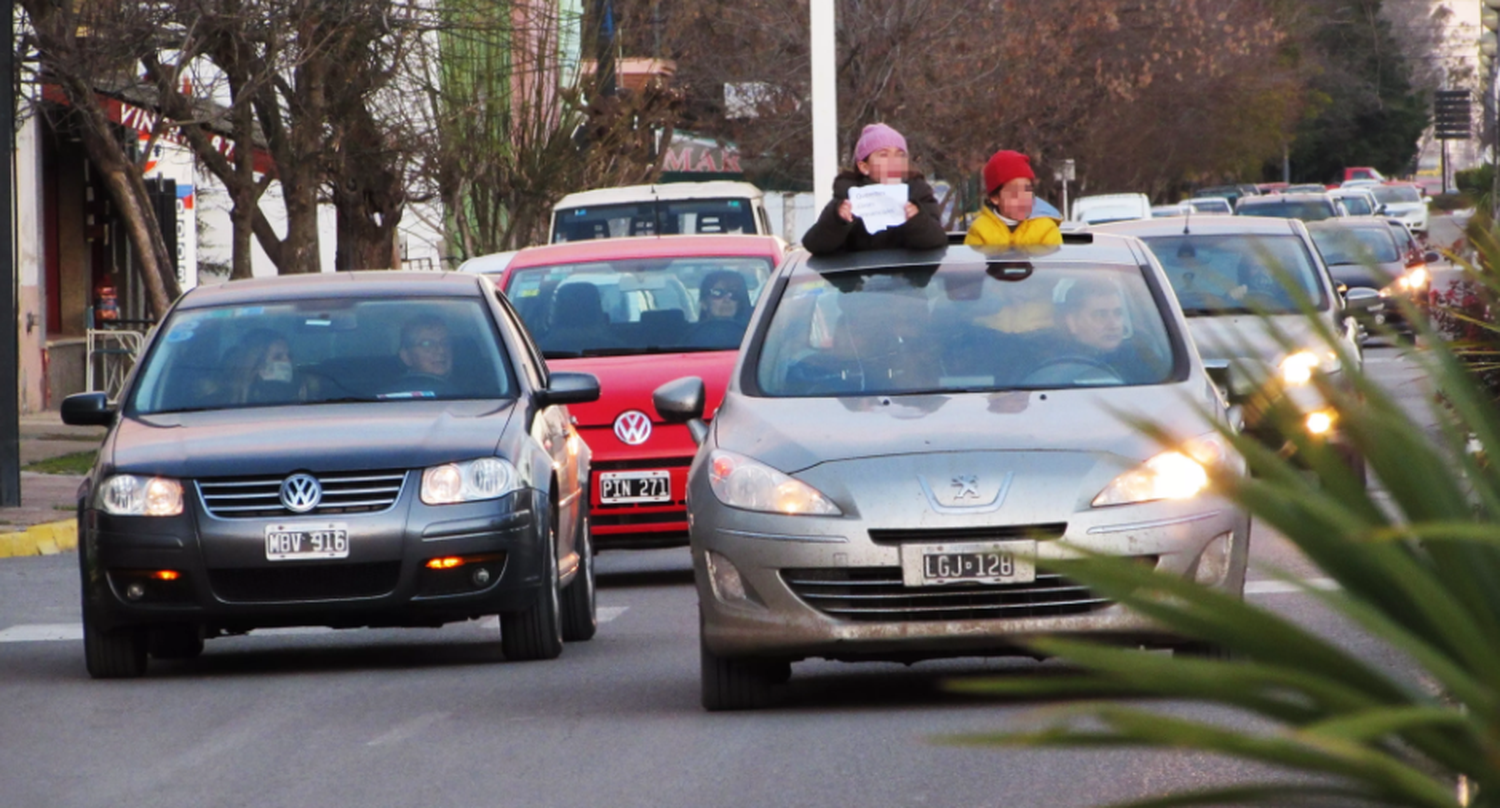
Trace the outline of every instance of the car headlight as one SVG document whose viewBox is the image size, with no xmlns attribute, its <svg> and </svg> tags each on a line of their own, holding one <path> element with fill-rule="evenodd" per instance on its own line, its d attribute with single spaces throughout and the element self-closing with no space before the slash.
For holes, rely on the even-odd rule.
<svg viewBox="0 0 1500 808">
<path fill-rule="evenodd" d="M 1126 504 L 1165 499 L 1186 499 L 1197 495 L 1206 489 L 1209 483 L 1209 469 L 1228 465 L 1230 450 L 1223 436 L 1213 433 L 1186 441 L 1179 449 L 1161 453 L 1117 477 L 1097 495 L 1091 504 L 1095 507 Z"/>
<path fill-rule="evenodd" d="M 1397 286 L 1406 291 L 1418 291 L 1427 287 L 1431 277 L 1425 267 L 1415 267 L 1397 279 Z"/>
<path fill-rule="evenodd" d="M 182 486 L 179 481 L 169 478 L 121 474 L 110 477 L 100 486 L 96 501 L 97 507 L 109 514 L 139 516 L 176 516 L 183 512 Z"/>
<path fill-rule="evenodd" d="M 516 489 L 519 476 L 514 466 L 504 459 L 488 457 L 464 462 L 449 463 L 424 469 L 422 477 L 421 499 L 424 504 L 432 505 L 449 504 L 498 498 Z"/>
<path fill-rule="evenodd" d="M 711 490 L 722 503 L 731 507 L 752 511 L 793 515 L 841 515 L 841 511 L 818 490 L 777 470 L 744 456 L 722 450 L 714 450 L 709 457 L 709 479 Z"/>
<path fill-rule="evenodd" d="M 1278 365 L 1278 372 L 1283 382 L 1289 386 L 1299 386 L 1307 384 L 1311 379 L 1315 370 L 1320 370 L 1327 375 L 1340 369 L 1340 363 L 1336 354 L 1330 352 L 1321 356 L 1313 351 L 1304 349 L 1295 352 L 1282 359 Z"/>
</svg>

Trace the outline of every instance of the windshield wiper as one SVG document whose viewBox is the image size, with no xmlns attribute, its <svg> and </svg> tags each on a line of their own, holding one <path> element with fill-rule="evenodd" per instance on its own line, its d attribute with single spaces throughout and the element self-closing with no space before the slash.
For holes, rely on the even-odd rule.
<svg viewBox="0 0 1500 808">
<path fill-rule="evenodd" d="M 585 352 L 578 350 L 555 350 L 543 349 L 541 352 L 544 359 L 557 359 L 578 358 L 583 356 Z"/>
<path fill-rule="evenodd" d="M 382 400 L 372 396 L 344 396 L 333 398 L 322 398 L 314 400 L 300 402 L 296 402 L 302 406 L 331 403 L 361 403 Z"/>
</svg>

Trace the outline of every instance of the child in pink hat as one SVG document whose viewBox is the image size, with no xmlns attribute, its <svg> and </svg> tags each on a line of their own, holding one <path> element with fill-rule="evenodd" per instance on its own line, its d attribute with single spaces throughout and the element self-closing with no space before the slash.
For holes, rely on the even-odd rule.
<svg viewBox="0 0 1500 808">
<path fill-rule="evenodd" d="M 864 127 L 854 149 L 855 167 L 844 171 L 835 179 L 833 198 L 822 212 L 818 220 L 802 238 L 802 245 L 812 253 L 821 255 L 847 251 L 891 248 L 932 249 L 947 245 L 947 238 L 941 223 L 940 207 L 932 189 L 923 176 L 910 170 L 906 141 L 900 133 L 886 124 L 876 123 Z M 849 197 L 849 188 L 884 183 L 906 183 L 908 191 L 908 201 L 905 207 L 906 220 L 904 224 L 870 233 L 859 218 L 854 215 Z"/>
<path fill-rule="evenodd" d="M 963 243 L 968 245 L 1005 247 L 1031 245 L 1059 245 L 1062 241 L 1059 226 L 1056 220 L 1044 216 L 1032 217 L 1035 176 L 1027 156 L 1016 151 L 999 150 L 987 162 L 982 173 L 987 202 L 970 228 Z"/>
</svg>

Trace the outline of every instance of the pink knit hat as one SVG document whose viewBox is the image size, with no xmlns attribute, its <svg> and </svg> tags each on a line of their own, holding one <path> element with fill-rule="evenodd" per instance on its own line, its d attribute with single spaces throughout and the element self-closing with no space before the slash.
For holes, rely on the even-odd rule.
<svg viewBox="0 0 1500 808">
<path fill-rule="evenodd" d="M 903 136 L 888 125 L 881 123 L 866 125 L 855 147 L 855 162 L 865 161 L 874 152 L 880 149 L 893 147 L 899 149 L 904 153 L 907 152 L 907 145 Z"/>
</svg>

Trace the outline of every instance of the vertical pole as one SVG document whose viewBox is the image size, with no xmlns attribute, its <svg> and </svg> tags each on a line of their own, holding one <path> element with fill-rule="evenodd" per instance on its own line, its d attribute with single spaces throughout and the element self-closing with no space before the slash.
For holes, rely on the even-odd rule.
<svg viewBox="0 0 1500 808">
<path fill-rule="evenodd" d="M 1283 145 L 1282 178 L 1282 182 L 1290 184 L 1289 144 L 1284 140 Z"/>
<path fill-rule="evenodd" d="M 0 328 L 0 507 L 15 507 L 21 505 L 19 438 L 19 390 L 18 279 L 15 257 L 15 230 L 14 201 L 16 193 L 14 171 L 14 90 L 13 86 L 15 43 L 14 30 L 14 0 L 0 0 L 0 27 L 4 30 L 3 46 L 0 50 L 0 129 L 0 210 L 0 288 L 0 309 L 3 313 L 4 326 Z"/>
<path fill-rule="evenodd" d="M 837 118 L 835 0 L 810 0 L 810 39 L 814 182 L 813 190 L 816 210 L 819 214 L 832 198 L 832 185 L 838 169 Z"/>
<path fill-rule="evenodd" d="M 1442 193 L 1447 194 L 1449 189 L 1448 180 L 1448 140 L 1445 138 L 1440 140 L 1441 146 L 1441 162 L 1440 160 L 1442 179 Z"/>
</svg>

